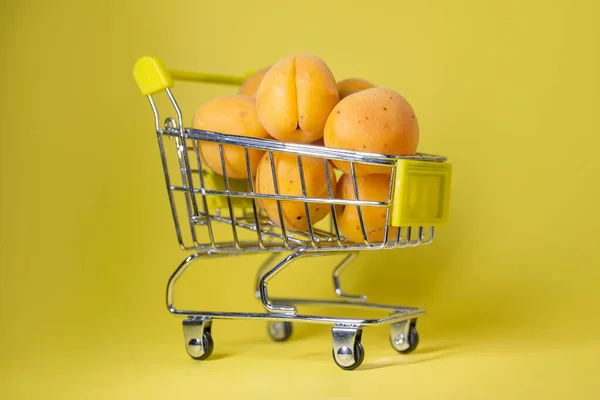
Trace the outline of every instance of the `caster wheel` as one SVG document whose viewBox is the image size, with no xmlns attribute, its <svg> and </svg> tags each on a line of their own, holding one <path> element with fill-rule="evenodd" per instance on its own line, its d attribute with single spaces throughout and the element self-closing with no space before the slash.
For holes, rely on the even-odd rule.
<svg viewBox="0 0 600 400">
<path fill-rule="evenodd" d="M 193 359 L 198 360 L 204 360 L 210 357 L 214 349 L 214 344 L 212 336 L 209 332 L 204 332 L 202 340 L 202 349 L 203 351 L 201 355 L 194 355 L 200 353 L 200 341 L 196 338 L 191 339 L 188 343 L 188 353 Z"/>
<path fill-rule="evenodd" d="M 335 362 L 339 367 L 345 370 L 353 370 L 359 367 L 363 363 L 365 355 L 365 351 L 363 346 L 361 342 L 357 340 L 354 346 L 354 363 L 350 365 L 341 365 L 339 359 L 343 359 L 347 357 L 351 357 L 351 353 L 346 350 L 350 350 L 345 347 L 346 351 L 343 351 L 344 347 L 339 350 L 337 355 L 334 350 L 332 350 L 332 355 Z"/>
<path fill-rule="evenodd" d="M 419 335 L 415 325 L 411 324 L 409 329 L 408 336 L 405 338 L 394 337 L 390 337 L 390 342 L 391 340 L 392 347 L 402 354 L 408 354 L 414 351 L 417 347 L 419 343 Z M 405 343 L 404 345 L 404 340 L 408 340 L 407 341 L 408 348 Z M 402 346 L 402 349 L 398 349 L 399 346 Z"/>
<path fill-rule="evenodd" d="M 285 341 L 291 336 L 293 330 L 292 327 L 292 323 L 288 321 L 272 321 L 268 323 L 268 332 L 270 336 L 273 340 L 278 342 Z"/>
</svg>

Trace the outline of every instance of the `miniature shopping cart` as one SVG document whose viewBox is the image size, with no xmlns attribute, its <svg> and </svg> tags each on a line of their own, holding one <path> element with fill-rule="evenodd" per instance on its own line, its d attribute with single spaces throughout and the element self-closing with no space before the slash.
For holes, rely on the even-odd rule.
<svg viewBox="0 0 600 400">
<path fill-rule="evenodd" d="M 332 324 L 333 348 L 332 353 L 335 363 L 344 370 L 356 369 L 364 360 L 364 350 L 361 341 L 363 327 L 384 324 L 390 324 L 390 339 L 392 347 L 400 353 L 409 353 L 417 347 L 419 337 L 416 328 L 417 318 L 425 312 L 420 308 L 368 303 L 366 296 L 347 295 L 340 286 L 340 272 L 363 250 L 387 250 L 429 244 L 433 241 L 435 227 L 447 221 L 452 168 L 445 157 L 423 154 L 405 157 L 332 149 L 321 146 L 293 144 L 186 128 L 183 121 L 182 112 L 171 90 L 174 80 L 240 85 L 245 78 L 169 70 L 157 59 L 143 56 L 135 63 L 134 76 L 143 95 L 147 96 L 152 109 L 164 175 L 177 237 L 182 250 L 191 252 L 178 267 L 167 283 L 167 305 L 170 312 L 184 317 L 183 326 L 186 348 L 190 356 L 199 360 L 207 359 L 213 351 L 211 329 L 212 319 L 259 319 L 268 321 L 268 331 L 273 340 L 284 341 L 290 337 L 293 321 Z M 175 284 L 192 262 L 201 259 L 268 252 L 270 256 L 258 270 L 256 282 L 256 296 L 262 303 L 266 312 L 218 312 L 183 310 L 176 307 L 174 301 Z M 272 278 L 296 260 L 332 254 L 335 251 L 345 256 L 332 272 L 336 300 L 271 298 L 267 289 Z M 280 195 L 275 183 L 275 194 L 260 193 L 256 190 L 248 156 L 248 149 L 264 150 L 270 159 L 273 178 L 277 182 L 273 158 L 276 153 L 286 153 L 297 157 L 303 196 Z M 355 171 L 359 163 L 389 168 L 391 175 L 387 201 L 369 201 L 359 198 Z M 302 161 L 303 156 L 316 157 L 323 160 L 326 172 L 328 195 L 321 198 L 307 196 Z M 349 162 L 355 197 L 351 200 L 337 199 L 331 189 L 337 183 L 330 178 L 328 159 Z M 375 318 L 356 318 L 301 314 L 296 307 L 315 304 L 335 307 L 346 306 L 381 312 L 382 316 Z M 340 232 L 337 215 L 339 206 L 356 206 L 363 243 L 347 241 Z M 224 146 L 237 146 L 244 149 L 249 179 L 232 179 L 228 177 L 224 156 Z M 309 227 L 304 231 L 295 231 L 287 228 L 280 208 L 283 201 L 304 202 Z M 383 240 L 378 242 L 369 241 L 362 212 L 367 207 L 380 207 L 387 220 Z M 218 144 L 223 176 L 210 171 L 203 163 L 198 147 L 203 141 Z M 308 207 L 309 203 L 319 203 L 331 209 L 328 218 L 313 225 Z M 271 221 L 261 209 L 260 201 L 268 200 L 277 202 L 279 221 Z M 161 120 L 156 99 L 160 93 L 165 93 L 174 113 Z"/>
</svg>

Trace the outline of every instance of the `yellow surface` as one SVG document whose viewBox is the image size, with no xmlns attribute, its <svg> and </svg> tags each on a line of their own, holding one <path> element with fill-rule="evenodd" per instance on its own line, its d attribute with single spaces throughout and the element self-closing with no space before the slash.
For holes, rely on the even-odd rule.
<svg viewBox="0 0 600 400">
<path fill-rule="evenodd" d="M 598 252 L 599 95 L 598 1 L 543 1 L 369 2 L 344 1 L 288 3 L 273 0 L 248 3 L 185 1 L 172 3 L 149 1 L 107 2 L 2 2 L 0 17 L 1 64 L 0 210 L 0 398 L 180 398 L 187 397 L 236 398 L 370 398 L 401 397 L 445 399 L 570 398 L 599 399 L 597 380 L 600 259 Z M 325 59 L 338 79 L 358 76 L 398 90 L 413 104 L 421 129 L 420 151 L 447 154 L 454 165 L 450 222 L 439 230 L 431 247 L 363 254 L 346 274 L 348 292 L 368 292 L 373 300 L 425 306 L 428 312 L 419 322 L 423 350 L 404 358 L 390 350 L 385 329 L 365 329 L 365 368 L 347 374 L 332 365 L 327 327 L 299 326 L 294 341 L 281 345 L 268 342 L 262 322 L 214 322 L 215 352 L 212 360 L 196 364 L 185 355 L 180 322 L 165 310 L 164 291 L 169 275 L 183 256 L 175 240 L 149 106 L 132 79 L 131 67 L 137 58 L 150 53 L 178 68 L 238 75 L 299 51 L 312 51 Z M 252 298 L 252 279 L 262 255 L 198 264 L 181 281 L 181 306 L 223 309 L 261 309 Z M 330 294 L 329 259 L 312 259 L 294 267 L 271 286 L 273 294 Z M 198 104 L 212 97 L 235 92 L 235 88 L 180 83 L 173 89 L 188 121 Z"/>
<path fill-rule="evenodd" d="M 447 162 L 438 163 L 410 160 L 399 160 L 395 180 L 392 213 L 392 226 L 432 226 L 437 227 L 445 225 L 448 221 L 451 192 L 452 164 Z"/>
</svg>

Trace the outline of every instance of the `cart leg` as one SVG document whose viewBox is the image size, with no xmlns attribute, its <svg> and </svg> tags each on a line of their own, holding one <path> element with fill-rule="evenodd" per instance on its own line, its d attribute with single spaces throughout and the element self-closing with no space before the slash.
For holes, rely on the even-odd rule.
<svg viewBox="0 0 600 400">
<path fill-rule="evenodd" d="M 272 252 L 269 256 L 261 265 L 258 270 L 255 281 L 255 286 L 256 290 L 254 295 L 259 299 L 261 298 L 260 289 L 260 282 L 268 268 L 270 268 L 275 260 L 281 256 L 281 253 L 277 252 Z"/>
<path fill-rule="evenodd" d="M 178 280 L 184 273 L 192 262 L 197 260 L 200 258 L 206 258 L 208 257 L 213 258 L 237 255 L 238 256 L 245 254 L 243 253 L 235 253 L 229 254 L 219 253 L 215 253 L 208 249 L 207 251 L 195 253 L 188 256 L 183 260 L 168 281 L 166 298 L 167 302 L 167 307 L 170 312 L 174 314 L 185 314 L 185 312 L 176 308 L 174 303 L 175 299 L 175 285 Z"/>
<path fill-rule="evenodd" d="M 332 355 L 335 362 L 340 368 L 347 370 L 351 370 L 355 369 L 361 365 L 364 359 L 364 348 L 361 342 L 362 334 L 362 328 L 355 326 L 345 326 L 337 325 L 332 328 L 333 342 L 333 346 Z"/>
<path fill-rule="evenodd" d="M 212 320 L 209 316 L 204 316 L 199 312 L 195 312 L 196 315 L 183 321 L 183 327 L 186 349 L 189 355 L 193 358 L 199 360 L 207 359 L 213 352 L 214 345 L 211 333 Z M 175 285 L 177 281 L 187 269 L 192 262 L 202 257 L 218 257 L 223 255 L 209 251 L 195 253 L 190 255 L 183 260 L 168 281 L 167 290 L 167 307 L 170 312 L 177 315 L 188 315 L 189 311 L 186 311 L 177 309 L 174 303 L 175 293 Z"/>
<path fill-rule="evenodd" d="M 358 256 L 358 252 L 348 252 L 346 256 L 333 270 L 333 277 L 334 291 L 338 297 L 349 299 L 358 299 L 363 302 L 367 302 L 367 296 L 364 294 L 357 295 L 345 293 L 341 287 L 341 283 L 340 276 L 343 270 Z M 259 268 L 257 272 L 255 284 L 256 288 L 255 296 L 260 299 L 261 297 L 261 281 L 264 277 L 265 273 L 276 259 L 281 255 L 281 253 L 275 252 L 268 257 Z M 340 254 L 338 253 L 319 253 L 317 254 L 325 256 L 327 255 Z M 282 301 L 286 299 L 278 299 Z"/>
<path fill-rule="evenodd" d="M 205 360 L 212 354 L 214 347 L 211 331 L 212 322 L 210 318 L 205 318 L 191 317 L 183 321 L 183 327 L 186 346 L 186 350 L 191 357 L 197 360 Z"/>
<path fill-rule="evenodd" d="M 267 325 L 267 331 L 269 335 L 274 341 L 281 342 L 285 341 L 290 338 L 293 331 L 292 323 L 289 321 L 269 321 Z M 265 273 L 272 265 L 275 260 L 280 257 L 281 253 L 275 252 L 270 254 L 268 258 L 262 263 L 257 272 L 255 283 L 256 290 L 255 295 L 258 299 L 261 299 L 261 281 Z"/>
<path fill-rule="evenodd" d="M 295 315 L 297 311 L 296 307 L 284 305 L 276 305 L 271 302 L 268 295 L 267 286 L 270 279 L 287 266 L 294 260 L 305 254 L 303 251 L 297 251 L 290 254 L 264 274 L 259 283 L 259 291 L 261 300 L 265 309 L 270 312 Z"/>
<path fill-rule="evenodd" d="M 263 263 L 259 268 L 256 278 L 256 297 L 262 300 L 261 289 L 263 283 L 282 269 L 296 257 L 301 255 L 291 255 L 273 268 L 268 272 L 266 272 L 271 266 L 275 259 L 279 257 L 281 253 L 272 253 Z M 339 297 L 349 299 L 358 299 L 364 303 L 367 299 L 367 295 L 355 295 L 343 293 L 340 283 L 340 274 L 357 256 L 359 252 L 348 252 L 346 256 L 335 268 L 333 272 L 333 280 L 335 292 Z M 268 323 L 267 329 L 271 338 L 276 341 L 285 341 L 292 335 L 292 323 L 288 321 L 273 321 Z M 268 300 L 262 304 L 269 304 L 264 307 L 270 311 L 283 309 L 284 314 L 288 310 L 295 310 L 295 308 L 278 306 L 269 301 L 268 295 L 264 297 Z M 288 299 L 278 299 L 278 303 L 288 304 L 292 304 L 294 300 Z M 310 253 L 306 255 L 330 255 L 327 253 Z"/>
<path fill-rule="evenodd" d="M 336 295 L 342 298 L 354 299 L 358 299 L 363 302 L 367 302 L 367 296 L 363 294 L 361 295 L 356 295 L 344 293 L 341 288 L 340 281 L 340 273 L 358 256 L 358 252 L 349 252 L 345 258 L 337 265 L 333 271 L 333 279 L 334 287 Z"/>
<path fill-rule="evenodd" d="M 177 313 L 178 311 L 174 304 L 174 292 L 175 284 L 191 263 L 196 260 L 200 257 L 204 255 L 208 255 L 211 253 L 195 253 L 187 257 L 183 260 L 175 271 L 171 276 L 168 282 L 167 289 L 167 307 L 171 313 Z"/>
<path fill-rule="evenodd" d="M 321 256 L 328 255 L 328 253 L 316 252 L 309 253 L 299 250 L 290 254 L 269 270 L 263 274 L 264 271 L 277 255 L 270 256 L 261 267 L 257 276 L 258 277 L 262 276 L 258 282 L 257 295 L 261 299 L 266 310 L 272 312 L 277 312 L 295 315 L 297 310 L 296 307 L 284 305 L 275 305 L 269 300 L 267 288 L 267 282 L 294 260 L 302 256 Z M 334 270 L 333 276 L 335 291 L 338 296 L 346 298 L 357 298 L 364 302 L 366 299 L 366 295 L 352 295 L 344 294 L 340 287 L 339 274 L 356 256 L 356 252 L 350 252 Z"/>
</svg>

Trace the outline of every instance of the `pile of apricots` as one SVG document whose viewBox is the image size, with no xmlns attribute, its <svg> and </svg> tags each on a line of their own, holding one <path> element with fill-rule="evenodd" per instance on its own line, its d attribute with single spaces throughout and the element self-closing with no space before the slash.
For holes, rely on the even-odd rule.
<svg viewBox="0 0 600 400">
<path fill-rule="evenodd" d="M 414 110 L 404 97 L 389 88 L 377 87 L 364 79 L 348 79 L 337 82 L 325 62 L 314 54 L 303 53 L 281 59 L 273 65 L 257 71 L 244 82 L 237 94 L 219 97 L 206 102 L 194 113 L 192 128 L 235 135 L 363 152 L 393 155 L 412 155 L 416 154 L 419 138 L 419 129 Z M 315 198 L 330 198 L 326 174 L 328 170 L 333 198 L 356 200 L 349 163 L 329 160 L 326 168 L 322 158 L 303 156 L 302 161 L 306 195 Z M 223 152 L 227 176 L 234 179 L 248 179 L 248 168 L 252 174 L 255 192 L 274 195 L 275 189 L 269 152 L 248 148 L 248 165 L 243 147 L 224 145 Z M 387 201 L 390 184 L 391 169 L 363 164 L 355 164 L 355 170 L 359 200 Z M 279 195 L 302 197 L 303 192 L 296 155 L 274 152 L 273 157 Z M 346 239 L 355 242 L 363 242 L 363 237 L 356 206 L 336 206 L 339 230 Z M 367 236 L 370 242 L 383 242 L 386 222 L 386 210 L 379 207 L 361 207 Z M 307 230 L 309 222 L 306 217 L 305 203 L 298 201 L 280 201 L 285 229 L 293 231 Z M 200 151 L 203 163 L 217 173 L 223 175 L 221 159 L 217 143 L 201 142 Z M 322 203 L 307 203 L 312 225 L 326 217 L 332 211 L 329 205 Z M 276 201 L 261 199 L 260 205 L 271 221 L 277 225 L 281 224 Z M 335 169 L 344 173 L 336 180 Z"/>
</svg>

